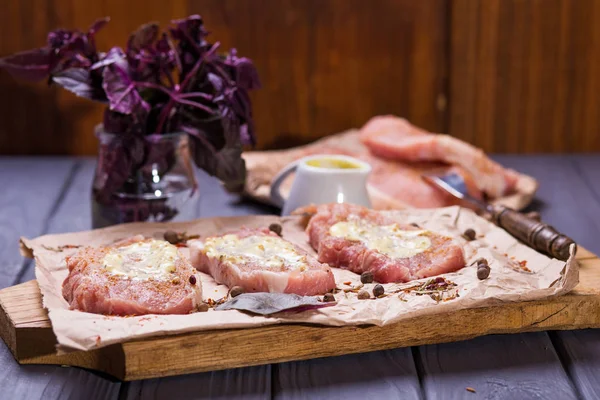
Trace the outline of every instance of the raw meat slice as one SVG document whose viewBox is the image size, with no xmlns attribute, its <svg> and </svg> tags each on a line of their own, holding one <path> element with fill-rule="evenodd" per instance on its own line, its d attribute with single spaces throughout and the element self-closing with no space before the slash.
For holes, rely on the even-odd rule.
<svg viewBox="0 0 600 400">
<path fill-rule="evenodd" d="M 456 271 L 465 266 L 464 254 L 461 247 L 448 237 L 400 223 L 388 215 L 362 207 L 348 204 L 327 204 L 316 207 L 316 213 L 310 220 L 306 229 L 311 246 L 317 251 L 319 261 L 336 267 L 345 268 L 359 274 L 368 271 L 372 273 L 376 281 L 383 283 L 404 282 Z"/>
<path fill-rule="evenodd" d="M 497 198 L 510 193 L 514 191 L 519 177 L 517 172 L 503 167 L 486 156 L 483 151 L 467 143 L 448 135 L 429 133 L 412 125 L 404 119 L 392 116 L 379 116 L 373 118 L 366 123 L 361 130 L 360 138 L 373 154 L 382 158 L 410 162 L 426 161 L 435 162 L 441 162 L 461 167 L 471 175 L 479 188 L 489 196 L 493 198 Z"/>
<path fill-rule="evenodd" d="M 243 228 L 238 231 L 226 234 L 188 242 L 192 263 L 198 270 L 210 274 L 216 281 L 229 287 L 239 286 L 248 292 L 263 292 L 294 293 L 300 295 L 310 295 L 323 294 L 335 288 L 335 279 L 329 266 L 318 262 L 304 250 L 280 237 L 267 229 L 251 229 Z"/>
<path fill-rule="evenodd" d="M 443 173 L 454 170 L 460 173 L 468 184 L 470 194 L 477 198 L 481 198 L 481 192 L 474 183 L 472 177 L 463 169 L 438 163 L 424 162 L 412 164 L 383 159 L 375 156 L 359 141 L 359 132 L 351 132 L 322 139 L 309 145 L 294 149 L 274 151 L 244 153 L 244 157 L 248 171 L 245 191 L 253 197 L 269 203 L 269 192 L 271 181 L 276 174 L 288 164 L 306 156 L 321 154 L 339 154 L 352 156 L 369 163 L 373 168 L 368 180 L 368 189 L 373 209 L 398 209 L 410 207 L 425 208 L 441 207 L 456 204 L 456 199 L 439 189 L 432 186 L 421 179 L 421 173 Z M 284 193 L 289 192 L 293 178 L 292 174 L 282 185 L 281 189 Z"/>
<path fill-rule="evenodd" d="M 186 258 L 182 257 L 177 248 L 165 241 L 146 239 L 142 236 L 136 236 L 109 246 L 97 248 L 87 247 L 66 258 L 69 274 L 63 284 L 63 295 L 72 308 L 86 312 L 110 315 L 182 314 L 193 312 L 202 301 L 201 282 L 198 274 Z"/>
<path fill-rule="evenodd" d="M 454 172 L 462 176 L 465 181 L 468 191 L 473 198 L 481 199 L 482 195 L 471 175 L 459 167 L 451 167 L 429 163 L 423 163 L 410 165 L 403 163 L 384 160 L 370 154 L 363 154 L 360 159 L 370 164 L 372 169 L 368 188 L 373 208 L 379 210 L 405 208 L 416 205 L 420 208 L 434 208 L 460 204 L 457 199 L 444 191 L 423 181 L 422 174 L 429 173 L 445 174 Z M 399 207 L 398 203 L 403 203 L 404 207 Z"/>
</svg>

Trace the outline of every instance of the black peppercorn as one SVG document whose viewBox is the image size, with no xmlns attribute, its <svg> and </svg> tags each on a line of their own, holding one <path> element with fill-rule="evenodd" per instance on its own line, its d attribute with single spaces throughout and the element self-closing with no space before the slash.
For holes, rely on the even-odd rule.
<svg viewBox="0 0 600 400">
<path fill-rule="evenodd" d="M 189 281 L 191 285 L 195 285 L 197 281 L 196 277 L 194 276 L 196 275 L 192 275 L 189 277 Z"/>
<path fill-rule="evenodd" d="M 361 282 L 361 283 L 365 284 L 372 283 L 374 279 L 373 274 L 370 272 L 367 271 L 362 273 L 360 278 Z"/>
<path fill-rule="evenodd" d="M 334 302 L 335 300 L 334 294 L 328 293 L 326 294 L 325 294 L 323 298 L 323 302 Z"/>
<path fill-rule="evenodd" d="M 488 266 L 482 266 L 477 268 L 477 275 L 478 279 L 483 280 L 489 277 L 490 271 L 490 267 Z"/>
<path fill-rule="evenodd" d="M 384 287 L 382 285 L 378 284 L 373 288 L 373 294 L 375 297 L 379 297 L 383 295 L 385 291 Z"/>
<path fill-rule="evenodd" d="M 473 229 L 469 228 L 470 229 L 465 230 L 463 234 L 463 237 L 468 240 L 471 241 L 475 239 L 476 237 L 476 233 Z"/>
<path fill-rule="evenodd" d="M 172 244 L 176 244 L 179 243 L 180 239 L 178 234 L 175 232 L 171 230 L 169 230 L 164 233 L 164 239 L 170 243 Z"/>
<path fill-rule="evenodd" d="M 230 289 L 230 295 L 232 298 L 244 293 L 245 291 L 242 287 L 238 286 L 235 286 Z"/>
<path fill-rule="evenodd" d="M 269 225 L 269 230 L 275 233 L 280 236 L 282 235 L 282 227 L 280 224 L 276 223 L 273 223 Z"/>
</svg>

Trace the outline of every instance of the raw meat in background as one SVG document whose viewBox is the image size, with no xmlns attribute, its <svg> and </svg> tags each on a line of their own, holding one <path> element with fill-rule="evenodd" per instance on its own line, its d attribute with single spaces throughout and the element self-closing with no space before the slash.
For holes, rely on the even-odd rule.
<svg viewBox="0 0 600 400">
<path fill-rule="evenodd" d="M 358 158 L 369 163 L 373 169 L 368 182 L 368 189 L 374 209 L 433 208 L 455 205 L 456 201 L 453 197 L 423 181 L 420 176 L 424 173 L 437 173 L 458 172 L 465 180 L 471 194 L 480 199 L 486 194 L 491 203 L 522 209 L 530 203 L 538 187 L 537 181 L 531 177 L 502 167 L 489 158 L 480 150 L 464 142 L 446 135 L 431 134 L 397 117 L 373 117 L 361 130 L 352 130 L 326 137 L 307 145 L 283 150 L 245 152 L 243 156 L 248 170 L 245 189 L 247 196 L 263 203 L 272 204 L 270 198 L 270 185 L 277 173 L 287 165 L 305 156 L 321 154 L 343 154 Z M 282 196 L 287 197 L 293 181 L 292 173 L 281 186 Z M 395 146 L 385 147 L 390 140 Z"/>
</svg>

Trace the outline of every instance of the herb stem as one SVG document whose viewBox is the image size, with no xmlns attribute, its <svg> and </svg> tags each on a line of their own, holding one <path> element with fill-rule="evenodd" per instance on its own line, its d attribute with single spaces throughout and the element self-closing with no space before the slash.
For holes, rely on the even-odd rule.
<svg viewBox="0 0 600 400">
<path fill-rule="evenodd" d="M 137 86 L 147 88 L 155 89 L 160 90 L 168 94 L 171 92 L 162 86 L 161 85 L 150 82 L 144 82 L 136 81 L 133 83 Z"/>
<path fill-rule="evenodd" d="M 200 97 L 207 100 L 212 100 L 213 98 L 214 97 L 210 95 L 202 92 L 190 92 L 186 93 L 182 93 L 177 97 L 183 99 L 186 98 Z"/>
<path fill-rule="evenodd" d="M 191 78 L 195 75 L 203 62 L 208 56 L 212 55 L 216 51 L 220 44 L 219 42 L 216 42 L 208 51 L 201 55 L 192 69 L 187 75 L 183 82 L 181 83 L 180 88 L 175 90 L 177 92 L 184 90 L 186 86 L 189 82 Z M 174 99 L 171 95 L 171 98 L 167 104 L 161 112 L 158 125 L 157 126 L 156 133 L 160 133 L 164 126 L 172 108 L 176 104 Z"/>
<path fill-rule="evenodd" d="M 199 95 L 202 93 L 190 93 L 196 96 L 185 96 L 185 94 L 177 93 L 176 90 L 171 91 L 160 85 L 154 83 L 148 82 L 134 82 L 135 85 L 141 87 L 159 90 L 169 95 L 171 99 L 176 102 L 200 109 L 210 114 L 214 114 L 214 110 L 207 106 L 194 102 L 184 99 L 190 97 L 194 97 Z"/>
<path fill-rule="evenodd" d="M 215 112 L 211 108 L 198 103 L 183 99 L 181 97 L 174 95 L 170 96 L 176 99 L 177 102 L 186 105 L 200 109 L 207 112 L 211 114 Z"/>
</svg>

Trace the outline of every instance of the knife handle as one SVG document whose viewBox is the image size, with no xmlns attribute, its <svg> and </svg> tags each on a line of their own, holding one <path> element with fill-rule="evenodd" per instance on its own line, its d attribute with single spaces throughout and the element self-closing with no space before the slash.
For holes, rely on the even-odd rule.
<svg viewBox="0 0 600 400">
<path fill-rule="evenodd" d="M 504 229 L 512 235 L 536 250 L 547 254 L 559 260 L 566 261 L 570 254 L 569 250 L 572 243 L 576 245 L 572 239 L 556 231 L 553 227 L 549 225 L 506 207 L 502 206 L 494 206 L 492 217 L 497 225 Z"/>
</svg>

